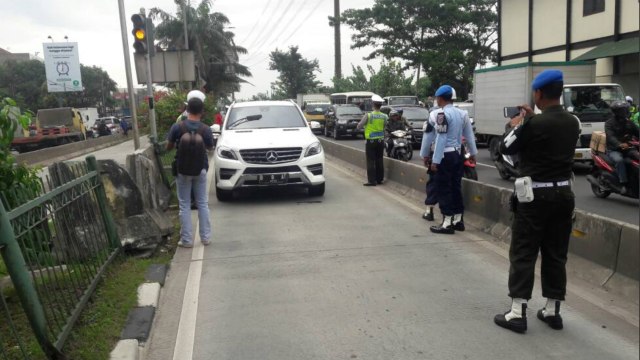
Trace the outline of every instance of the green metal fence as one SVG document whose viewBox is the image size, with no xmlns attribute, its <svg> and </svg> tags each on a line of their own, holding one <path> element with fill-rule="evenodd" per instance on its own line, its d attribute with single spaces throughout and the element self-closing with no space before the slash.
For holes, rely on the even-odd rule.
<svg viewBox="0 0 640 360">
<path fill-rule="evenodd" d="M 4 321 L 4 326 L 0 326 L 0 359 L 29 359 L 32 351 L 25 338 L 30 333 L 48 359 L 60 359 L 65 358 L 61 350 L 74 324 L 89 300 L 106 268 L 121 250 L 115 225 L 108 207 L 96 160 L 92 156 L 87 158 L 87 162 L 69 166 L 60 165 L 52 169 L 41 185 L 42 191 L 15 189 L 0 194 L 0 252 L 9 274 L 20 306 L 11 306 L 1 293 L 0 321 Z M 24 323 L 31 329 L 22 329 Z"/>
</svg>

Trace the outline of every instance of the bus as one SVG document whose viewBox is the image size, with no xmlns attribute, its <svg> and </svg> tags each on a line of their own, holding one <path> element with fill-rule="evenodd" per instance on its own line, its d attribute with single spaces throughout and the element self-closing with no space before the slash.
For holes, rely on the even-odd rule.
<svg viewBox="0 0 640 360">
<path fill-rule="evenodd" d="M 367 112 L 372 111 L 372 106 L 371 97 L 376 94 L 372 92 L 364 91 L 354 92 L 334 93 L 330 95 L 331 104 L 355 104 L 359 106 L 363 111 Z"/>
</svg>

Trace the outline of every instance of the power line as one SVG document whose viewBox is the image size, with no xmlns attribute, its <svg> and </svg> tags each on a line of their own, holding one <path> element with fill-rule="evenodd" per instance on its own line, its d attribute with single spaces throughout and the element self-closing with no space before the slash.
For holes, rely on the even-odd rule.
<svg viewBox="0 0 640 360">
<path fill-rule="evenodd" d="M 261 19 L 262 21 L 262 17 L 259 17 L 259 20 L 255 22 L 248 35 L 243 39 L 241 43 L 245 43 L 251 36 L 254 32 L 260 22 Z M 265 7 L 263 9 L 259 14 L 265 14 L 270 5 L 272 1 L 273 0 L 268 0 Z"/>
<path fill-rule="evenodd" d="M 274 31 L 280 24 L 283 19 L 289 12 L 295 0 L 290 0 L 288 4 L 277 20 L 273 25 L 272 27 L 267 30 L 264 31 L 265 36 L 261 37 L 259 43 L 263 44 L 259 49 L 263 47 L 266 42 L 272 35 Z"/>
<path fill-rule="evenodd" d="M 268 20 L 267 19 L 267 23 L 261 28 L 267 28 L 265 27 L 271 26 L 272 20 L 274 19 L 277 12 L 281 5 L 283 0 L 278 0 L 278 1 L 275 6 L 273 11 L 269 17 L 265 15 Z M 263 36 L 264 32 L 260 33 L 257 34 L 257 35 L 251 43 L 251 44 L 247 46 L 247 49 L 254 47 L 255 45 L 259 43 L 259 41 Z"/>
<path fill-rule="evenodd" d="M 291 22 L 286 22 L 286 24 L 282 29 L 278 35 L 266 46 L 269 47 L 276 43 L 278 39 L 280 39 L 283 34 L 293 25 L 294 21 L 289 21 Z M 292 18 L 292 20 L 293 20 L 297 19 L 299 14 L 301 13 L 304 8 L 306 4 L 305 2 L 299 2 L 302 4 L 294 14 Z M 265 43 L 266 45 L 266 40 Z"/>
</svg>

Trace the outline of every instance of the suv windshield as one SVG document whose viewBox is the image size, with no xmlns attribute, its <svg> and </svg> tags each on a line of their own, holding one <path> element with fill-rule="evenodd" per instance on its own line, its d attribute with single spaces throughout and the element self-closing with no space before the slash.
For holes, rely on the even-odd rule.
<svg viewBox="0 0 640 360">
<path fill-rule="evenodd" d="M 349 115 L 354 115 L 361 116 L 364 114 L 362 110 L 359 107 L 355 106 L 342 106 L 336 108 L 337 114 L 335 115 L 344 115 L 342 116 Z"/>
<path fill-rule="evenodd" d="M 310 103 L 312 104 L 306 104 L 305 111 L 307 114 L 312 115 L 321 115 L 325 113 L 327 109 L 332 105 L 328 104 L 316 104 Z"/>
<path fill-rule="evenodd" d="M 295 106 L 264 105 L 266 106 L 250 106 L 233 108 L 229 114 L 226 124 L 226 129 L 232 129 L 236 130 L 245 129 L 280 128 L 306 127 L 306 121 L 300 114 Z M 239 123 L 234 127 L 234 123 L 255 115 L 261 115 L 260 119 Z"/>
</svg>

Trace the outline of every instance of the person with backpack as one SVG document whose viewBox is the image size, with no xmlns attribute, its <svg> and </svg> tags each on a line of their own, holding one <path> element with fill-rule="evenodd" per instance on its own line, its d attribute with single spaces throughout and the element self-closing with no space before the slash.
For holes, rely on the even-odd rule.
<svg viewBox="0 0 640 360">
<path fill-rule="evenodd" d="M 188 95 L 187 110 L 187 119 L 172 126 L 167 137 L 167 151 L 177 147 L 175 162 L 175 170 L 179 208 L 179 213 L 181 228 L 178 246 L 188 248 L 193 247 L 193 232 L 190 209 L 191 205 L 191 190 L 194 190 L 195 199 L 198 206 L 199 230 L 202 245 L 209 245 L 211 241 L 211 229 L 208 204 L 207 183 L 208 160 L 207 151 L 213 149 L 213 138 L 209 127 L 201 122 L 204 106 L 204 100 L 200 97 L 192 97 Z"/>
</svg>

